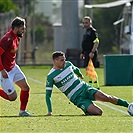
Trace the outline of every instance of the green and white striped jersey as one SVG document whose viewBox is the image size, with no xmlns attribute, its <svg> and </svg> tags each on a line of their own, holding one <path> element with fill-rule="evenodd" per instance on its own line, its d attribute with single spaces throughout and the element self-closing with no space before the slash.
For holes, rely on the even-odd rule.
<svg viewBox="0 0 133 133">
<path fill-rule="evenodd" d="M 54 85 L 62 92 L 67 96 L 69 100 L 70 100 L 73 94 L 83 86 L 84 82 L 81 81 L 77 76 L 81 77 L 82 75 L 82 74 L 79 69 L 70 62 L 68 61 L 66 61 L 66 64 L 64 68 L 60 70 L 57 70 L 53 68 L 51 69 L 47 76 L 46 89 L 47 90 L 51 90 L 53 89 L 53 85 Z"/>
</svg>

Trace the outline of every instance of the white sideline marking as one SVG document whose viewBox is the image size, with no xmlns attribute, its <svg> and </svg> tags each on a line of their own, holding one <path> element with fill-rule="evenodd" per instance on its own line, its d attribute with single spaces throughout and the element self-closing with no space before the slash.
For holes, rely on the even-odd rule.
<svg viewBox="0 0 133 133">
<path fill-rule="evenodd" d="M 107 104 L 100 102 L 96 101 L 96 102 L 109 108 L 115 110 L 124 114 L 128 115 L 128 113 L 124 111 L 119 109 L 112 106 L 110 106 Z"/>
<path fill-rule="evenodd" d="M 44 84 L 44 83 L 38 80 L 28 77 L 29 80 L 42 84 Z"/>
<path fill-rule="evenodd" d="M 96 101 L 94 101 L 109 108 L 124 114 L 128 115 L 128 113 L 124 111 L 119 109 L 112 106 L 109 106 L 109 105 L 102 102 Z M 37 83 L 44 84 L 44 83 L 38 80 L 28 77 L 28 79 Z"/>
</svg>

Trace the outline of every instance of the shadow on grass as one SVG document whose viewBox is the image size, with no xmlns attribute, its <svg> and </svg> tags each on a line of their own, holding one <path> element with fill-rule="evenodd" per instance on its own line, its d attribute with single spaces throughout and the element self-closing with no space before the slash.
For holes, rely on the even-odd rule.
<svg viewBox="0 0 133 133">
<path fill-rule="evenodd" d="M 0 116 L 0 118 L 4 118 L 2 119 L 7 118 L 9 119 L 10 118 L 27 118 L 25 117 L 29 118 L 33 118 L 46 117 L 46 118 L 51 117 L 71 117 L 69 118 L 74 117 L 104 117 L 102 116 L 92 115 L 87 115 L 81 114 L 79 115 L 55 115 L 49 116 L 45 115 L 41 115 L 27 116 L 19 116 L 13 115 L 15 116 L 11 115 L 13 116 Z M 120 118 L 130 117 L 132 116 L 127 115 L 123 115 L 119 117 L 122 117 Z M 114 115 L 115 116 L 110 115 L 108 116 L 104 116 L 105 117 L 117 117 Z"/>
<path fill-rule="evenodd" d="M 15 116 L 0 116 L 0 118 L 21 118 L 26 117 L 30 118 L 39 117 L 75 117 L 76 116 L 77 117 L 88 116 L 90 115 L 78 114 L 80 115 L 63 115 L 65 114 L 61 115 L 62 114 L 58 115 L 54 115 L 50 116 L 45 115 L 41 115 L 27 116 L 19 116 L 13 115 Z"/>
<path fill-rule="evenodd" d="M 37 92 L 33 93 L 35 92 L 30 92 L 30 94 L 47 94 L 44 92 Z M 64 94 L 61 92 L 52 92 L 52 94 Z"/>
</svg>

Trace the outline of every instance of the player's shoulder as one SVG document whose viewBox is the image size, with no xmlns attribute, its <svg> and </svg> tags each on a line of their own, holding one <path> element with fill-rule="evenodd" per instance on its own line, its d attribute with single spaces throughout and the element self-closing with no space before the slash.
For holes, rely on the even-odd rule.
<svg viewBox="0 0 133 133">
<path fill-rule="evenodd" d="M 93 27 L 91 27 L 91 30 L 95 32 L 98 31 Z"/>
<path fill-rule="evenodd" d="M 56 70 L 53 68 L 52 67 L 47 75 L 48 76 Z"/>
<path fill-rule="evenodd" d="M 68 61 L 66 61 L 66 66 L 70 66 L 73 65 L 72 62 Z"/>
<path fill-rule="evenodd" d="M 13 40 L 13 39 L 10 33 L 8 32 L 2 37 L 1 41 L 3 41 L 4 43 L 4 41 L 8 42 L 12 42 Z"/>
<path fill-rule="evenodd" d="M 51 79 L 50 80 L 55 78 L 55 77 L 61 72 L 57 70 L 53 68 L 52 68 L 47 75 L 47 79 Z"/>
</svg>

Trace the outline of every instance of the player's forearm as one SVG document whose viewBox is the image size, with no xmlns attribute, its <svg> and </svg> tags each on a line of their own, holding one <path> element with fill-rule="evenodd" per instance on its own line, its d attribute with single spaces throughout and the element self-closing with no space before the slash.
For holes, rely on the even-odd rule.
<svg viewBox="0 0 133 133">
<path fill-rule="evenodd" d="M 79 68 L 76 68 L 74 71 L 75 74 L 79 77 L 83 77 L 83 76 Z"/>
<path fill-rule="evenodd" d="M 99 44 L 100 43 L 96 42 L 93 47 L 91 51 L 92 52 L 94 53 L 97 49 L 99 45 Z"/>
<path fill-rule="evenodd" d="M 46 102 L 48 110 L 48 112 L 52 112 L 52 105 L 51 102 L 52 104 L 51 99 L 51 91 L 50 90 L 46 90 Z"/>
</svg>

